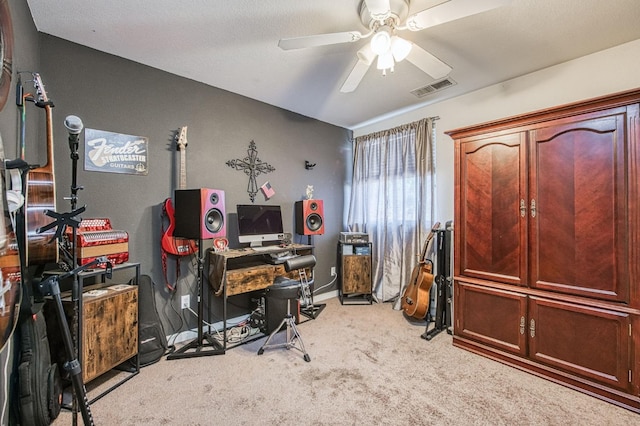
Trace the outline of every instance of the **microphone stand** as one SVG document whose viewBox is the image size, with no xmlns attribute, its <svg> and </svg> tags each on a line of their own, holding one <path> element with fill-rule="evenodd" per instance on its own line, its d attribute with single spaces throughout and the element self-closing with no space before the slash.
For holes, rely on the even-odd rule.
<svg viewBox="0 0 640 426">
<path fill-rule="evenodd" d="M 79 157 L 78 151 L 79 145 L 79 135 L 83 127 L 82 121 L 77 116 L 67 116 L 64 123 L 69 132 L 69 136 L 68 140 L 70 151 L 70 157 L 72 164 L 72 175 L 70 203 L 72 212 L 76 211 L 79 190 L 84 188 L 77 186 L 77 164 Z M 77 320 L 79 313 L 79 298 L 82 297 L 79 282 L 78 275 L 74 273 L 72 287 L 72 299 L 74 314 L 74 336 L 79 337 L 79 325 Z M 77 246 L 76 242 L 79 223 L 72 227 L 71 252 L 72 271 L 77 269 Z M 77 392 L 78 387 L 74 386 L 75 392 L 72 404 L 75 423 L 77 408 L 77 395 L 83 395 Z M 78 347 L 76 344 L 74 354 L 77 360 L 78 354 Z M 89 406 L 86 400 L 86 389 L 84 394 L 85 402 L 83 405 Z"/>
<path fill-rule="evenodd" d="M 52 240 L 62 241 L 64 232 L 68 226 L 72 226 L 71 249 L 71 272 L 66 277 L 73 276 L 72 289 L 73 319 L 73 334 L 77 340 L 79 333 L 79 301 L 82 296 L 77 272 L 84 270 L 101 262 L 91 262 L 83 267 L 78 269 L 76 248 L 77 228 L 81 222 L 75 217 L 86 210 L 86 206 L 77 209 L 78 191 L 84 188 L 77 185 L 77 164 L 79 157 L 78 151 L 79 143 L 79 135 L 84 127 L 80 118 L 72 115 L 65 118 L 64 124 L 69 133 L 69 139 L 70 156 L 72 163 L 72 172 L 71 195 L 70 199 L 72 212 L 59 214 L 51 211 L 45 211 L 46 215 L 55 218 L 53 222 L 37 230 L 38 233 L 56 227 L 55 235 Z M 74 359 L 64 366 L 69 369 L 72 376 L 74 388 L 72 403 L 72 425 L 77 425 L 77 396 L 83 397 L 81 408 L 85 425 L 93 425 L 93 421 L 89 412 L 89 406 L 84 385 L 81 374 L 81 366 L 78 360 L 78 345 L 72 346 L 70 335 L 65 336 L 63 332 L 63 337 L 70 342 L 66 342 L 68 359 Z M 57 281 L 52 281 L 52 287 L 43 289 L 51 292 L 55 296 L 57 291 L 59 299 L 59 288 Z M 56 301 L 62 308 L 61 301 Z M 60 317 L 61 324 L 64 317 Z M 106 258 L 102 261 L 107 262 Z"/>
</svg>

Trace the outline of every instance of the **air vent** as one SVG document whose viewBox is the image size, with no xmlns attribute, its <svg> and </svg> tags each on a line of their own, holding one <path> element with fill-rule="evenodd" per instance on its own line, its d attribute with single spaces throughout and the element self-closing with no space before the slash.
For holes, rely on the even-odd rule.
<svg viewBox="0 0 640 426">
<path fill-rule="evenodd" d="M 429 85 L 418 88 L 411 91 L 416 97 L 421 98 L 427 95 L 447 88 L 456 84 L 456 82 L 450 78 L 445 78 L 445 79 L 435 82 Z"/>
</svg>

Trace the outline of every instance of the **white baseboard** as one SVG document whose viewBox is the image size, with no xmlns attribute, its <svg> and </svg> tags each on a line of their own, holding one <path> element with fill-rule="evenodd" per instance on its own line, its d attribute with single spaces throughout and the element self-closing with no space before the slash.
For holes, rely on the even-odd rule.
<svg viewBox="0 0 640 426">
<path fill-rule="evenodd" d="M 168 342 L 171 344 L 175 344 L 196 339 L 198 336 L 198 330 L 194 328 L 167 336 Z M 339 296 L 339 292 L 337 290 L 329 292 L 323 293 L 314 296 L 314 303 L 322 302 Z M 237 324 L 249 318 L 248 314 L 227 319 L 227 328 L 230 325 Z M 212 324 L 210 329 L 218 331 L 222 331 L 223 327 L 223 321 L 219 321 Z M 209 326 L 203 326 L 203 330 L 209 330 Z"/>
<path fill-rule="evenodd" d="M 333 291 L 319 294 L 320 295 L 314 295 L 313 299 L 315 304 L 315 302 L 320 302 L 334 298 L 335 298 L 339 297 L 339 293 L 337 289 Z"/>
</svg>

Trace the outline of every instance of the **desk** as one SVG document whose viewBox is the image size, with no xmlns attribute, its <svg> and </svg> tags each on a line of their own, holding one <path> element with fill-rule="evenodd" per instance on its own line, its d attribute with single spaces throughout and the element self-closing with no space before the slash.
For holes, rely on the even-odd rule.
<svg viewBox="0 0 640 426">
<path fill-rule="evenodd" d="M 223 297 L 223 317 L 224 339 L 223 348 L 227 349 L 227 297 L 262 290 L 270 286 L 277 276 L 285 276 L 298 280 L 298 272 L 294 271 L 287 273 L 283 264 L 274 265 L 267 262 L 264 256 L 290 250 L 293 254 L 302 255 L 312 254 L 312 245 L 293 244 L 286 247 L 275 246 L 271 249 L 264 251 L 256 251 L 250 248 L 229 250 L 222 252 L 208 251 L 208 280 L 212 290 L 216 296 Z M 309 277 L 311 272 L 307 271 Z"/>
</svg>

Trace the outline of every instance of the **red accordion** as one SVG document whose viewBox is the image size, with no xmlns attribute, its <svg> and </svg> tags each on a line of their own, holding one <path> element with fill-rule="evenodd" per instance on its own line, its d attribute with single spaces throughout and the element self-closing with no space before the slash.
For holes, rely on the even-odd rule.
<svg viewBox="0 0 640 426">
<path fill-rule="evenodd" d="M 98 257 L 106 257 L 113 264 L 120 264 L 128 261 L 129 257 L 128 244 L 129 236 L 126 231 L 118 230 L 113 230 L 109 218 L 93 218 L 82 220 L 77 230 L 76 241 L 76 252 L 78 265 L 84 265 L 91 262 Z M 67 236 L 70 240 L 72 234 L 67 228 Z"/>
</svg>

